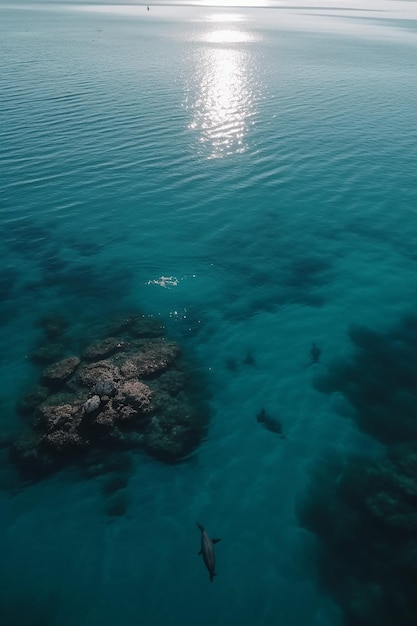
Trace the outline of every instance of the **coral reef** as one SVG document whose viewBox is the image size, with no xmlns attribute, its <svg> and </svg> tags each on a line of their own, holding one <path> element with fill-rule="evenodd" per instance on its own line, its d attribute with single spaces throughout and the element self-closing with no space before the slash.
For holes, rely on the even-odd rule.
<svg viewBox="0 0 417 626">
<path fill-rule="evenodd" d="M 41 384 L 31 388 L 19 402 L 18 409 L 26 418 L 30 417 L 30 428 L 12 445 L 12 455 L 20 467 L 32 473 L 49 471 L 67 461 L 103 444 L 128 448 L 140 447 L 153 456 L 167 462 L 179 462 L 197 446 L 207 427 L 207 410 L 197 403 L 186 367 L 181 358 L 179 345 L 162 336 L 159 323 L 152 324 L 144 316 L 130 316 L 97 329 L 101 333 L 107 331 L 111 335 L 94 337 L 91 342 L 79 351 L 80 356 L 74 354 L 45 368 L 41 375 Z"/>
</svg>

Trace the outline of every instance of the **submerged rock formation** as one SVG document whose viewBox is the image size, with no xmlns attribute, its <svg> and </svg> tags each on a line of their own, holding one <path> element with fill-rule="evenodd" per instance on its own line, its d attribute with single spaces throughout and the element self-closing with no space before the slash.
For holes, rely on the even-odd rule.
<svg viewBox="0 0 417 626">
<path fill-rule="evenodd" d="M 108 331 L 112 336 L 98 336 L 77 355 L 73 355 L 48 366 L 41 375 L 42 388 L 38 385 L 27 393 L 19 404 L 22 415 L 30 416 L 30 430 L 12 445 L 12 454 L 19 466 L 31 472 L 46 471 L 58 467 L 65 461 L 103 444 L 132 448 L 139 446 L 150 454 L 166 462 L 177 462 L 191 452 L 203 436 L 207 425 L 207 413 L 201 406 L 197 406 L 191 392 L 190 380 L 180 356 L 180 346 L 162 336 L 159 324 L 150 324 L 149 318 L 133 316 L 112 324 Z M 143 329 L 139 322 L 144 319 Z"/>
<path fill-rule="evenodd" d="M 317 553 L 319 570 L 322 580 L 342 610 L 345 626 L 415 626 L 417 611 L 417 515 L 416 511 L 417 489 L 417 447 L 415 443 L 393 447 L 389 452 L 389 456 L 376 458 L 354 457 L 344 463 L 335 461 L 323 465 L 315 477 L 300 513 L 303 525 L 316 534 L 319 540 Z"/>
<path fill-rule="evenodd" d="M 377 452 L 321 461 L 299 513 L 302 525 L 318 536 L 318 562 L 321 579 L 341 608 L 346 626 L 413 626 L 417 623 L 417 324 L 417 315 L 410 314 L 383 332 L 360 326 L 351 327 L 349 335 L 354 349 L 350 357 L 326 366 L 315 382 L 315 387 L 324 393 L 343 394 L 351 409 L 348 414 L 355 420 L 359 428 L 378 442 Z"/>
<path fill-rule="evenodd" d="M 44 370 L 43 374 L 43 378 L 46 384 L 52 384 L 56 383 L 58 384 L 66 380 L 72 375 L 79 364 L 80 360 L 77 356 L 72 356 L 56 363 L 51 365 Z"/>
</svg>

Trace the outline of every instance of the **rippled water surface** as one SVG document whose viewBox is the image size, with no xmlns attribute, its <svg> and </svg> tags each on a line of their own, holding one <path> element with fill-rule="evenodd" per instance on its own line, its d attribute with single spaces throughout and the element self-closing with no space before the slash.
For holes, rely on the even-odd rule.
<svg viewBox="0 0 417 626">
<path fill-rule="evenodd" d="M 375 451 L 381 444 L 358 429 L 345 393 L 322 393 L 314 381 L 338 359 L 351 357 L 354 349 L 348 330 L 359 324 L 383 334 L 416 308 L 417 154 L 417 10 L 413 2 L 309 3 L 270 7 L 149 6 L 75 3 L 0 3 L 0 206 L 2 263 L 0 267 L 0 442 L 0 606 L 5 624 L 193 626 L 339 626 L 343 619 L 334 599 L 319 582 L 314 536 L 300 525 L 297 510 L 306 497 L 312 472 L 326 458 Z M 123 515 L 110 517 L 98 478 L 81 480 L 66 472 L 24 487 L 7 455 L 9 443 L 24 426 L 14 409 L 24 389 L 39 376 L 28 356 L 39 340 L 39 319 L 53 311 L 67 314 L 73 327 L 87 334 L 90 322 L 128 309 L 159 317 L 206 377 L 212 419 L 208 436 L 191 459 L 177 466 L 166 466 L 132 453 Z M 211 586 L 201 560 L 196 519 L 222 540 L 216 547 L 218 575 Z M 263 407 L 283 424 L 284 439 L 263 427 L 255 417 Z M 310 366 L 312 341 L 322 350 L 319 362 Z"/>
</svg>

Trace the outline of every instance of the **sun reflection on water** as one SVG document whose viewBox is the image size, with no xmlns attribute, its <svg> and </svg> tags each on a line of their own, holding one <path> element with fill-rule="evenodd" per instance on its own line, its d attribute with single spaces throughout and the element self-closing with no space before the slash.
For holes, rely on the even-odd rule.
<svg viewBox="0 0 417 626">
<path fill-rule="evenodd" d="M 254 38 L 249 32 L 235 27 L 216 28 L 214 24 L 206 32 L 195 69 L 194 86 L 186 103 L 186 108 L 193 114 L 189 127 L 198 133 L 199 153 L 206 153 L 209 158 L 218 158 L 244 151 L 247 147 L 247 134 L 254 115 L 254 82 L 250 50 L 242 44 L 251 42 Z"/>
</svg>

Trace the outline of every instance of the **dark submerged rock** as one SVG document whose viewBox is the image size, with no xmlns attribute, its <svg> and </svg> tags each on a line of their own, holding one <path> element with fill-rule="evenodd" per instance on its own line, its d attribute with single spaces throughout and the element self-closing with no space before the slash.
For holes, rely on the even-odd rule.
<svg viewBox="0 0 417 626">
<path fill-rule="evenodd" d="M 80 363 L 80 359 L 76 356 L 73 356 L 53 364 L 46 368 L 43 373 L 43 377 L 44 381 L 48 384 L 54 384 L 63 382 L 71 376 Z"/>
<path fill-rule="evenodd" d="M 107 325 L 104 329 L 104 334 L 111 336 L 127 335 L 132 338 L 147 338 L 160 337 L 164 335 L 164 325 L 158 320 L 152 317 L 141 315 L 129 315 L 120 316 L 109 323 Z"/>
<path fill-rule="evenodd" d="M 116 384 L 113 380 L 107 379 L 99 380 L 95 384 L 92 389 L 94 393 L 101 397 L 105 396 L 110 397 L 115 393 L 116 389 Z"/>
<path fill-rule="evenodd" d="M 41 365 L 47 365 L 56 362 L 60 357 L 64 355 L 65 349 L 64 345 L 59 343 L 46 343 L 48 344 L 41 345 L 35 350 L 29 354 L 29 358 L 33 363 Z"/>
<path fill-rule="evenodd" d="M 94 412 L 98 410 L 100 408 L 101 400 L 99 395 L 94 395 L 88 399 L 83 405 L 83 409 L 85 414 L 89 414 Z"/>
<path fill-rule="evenodd" d="M 85 359 L 90 360 L 95 360 L 104 358 L 124 349 L 126 346 L 124 341 L 120 339 L 112 337 L 110 337 L 100 340 L 99 340 L 89 346 L 83 355 Z"/>
<path fill-rule="evenodd" d="M 47 399 L 50 390 L 46 387 L 41 385 L 33 385 L 29 390 L 25 392 L 22 398 L 17 405 L 17 410 L 21 415 L 26 416 L 34 415 L 38 406 Z"/>
<path fill-rule="evenodd" d="M 79 388 L 81 386 L 89 388 L 93 390 L 98 386 L 105 384 L 110 388 L 116 389 L 117 385 L 122 379 L 118 366 L 109 360 L 103 360 L 92 363 L 82 364 L 73 378 L 69 381 L 68 386 L 75 389 Z"/>
<path fill-rule="evenodd" d="M 179 345 L 174 342 L 162 338 L 151 340 L 139 346 L 139 351 L 126 360 L 121 367 L 121 373 L 125 378 L 142 377 L 149 377 L 161 373 L 167 369 L 171 363 L 173 363 L 180 353 Z"/>
</svg>

